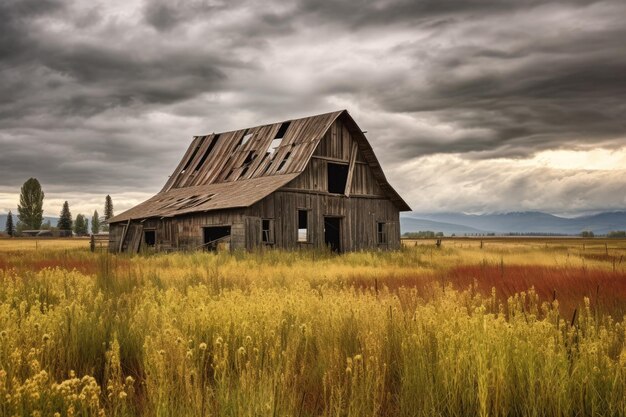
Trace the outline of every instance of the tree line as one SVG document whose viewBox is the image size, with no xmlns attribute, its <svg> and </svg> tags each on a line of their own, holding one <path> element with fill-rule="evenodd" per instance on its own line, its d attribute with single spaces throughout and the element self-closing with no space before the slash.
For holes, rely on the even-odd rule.
<svg viewBox="0 0 626 417">
<path fill-rule="evenodd" d="M 22 231 L 29 230 L 58 230 L 69 236 L 72 232 L 79 236 L 84 236 L 90 234 L 96 234 L 102 231 L 108 231 L 108 226 L 105 222 L 114 215 L 113 208 L 113 203 L 110 195 L 105 196 L 104 211 L 104 216 L 100 216 L 96 209 L 90 219 L 82 214 L 77 214 L 73 220 L 68 201 L 64 202 L 61 209 L 59 220 L 56 227 L 51 226 L 49 221 L 44 222 L 43 211 L 43 202 L 45 194 L 42 189 L 41 185 L 36 178 L 30 178 L 21 186 L 18 208 L 18 220 L 15 224 L 13 217 L 13 213 L 9 210 L 5 226 L 5 232 L 12 237 L 21 234 Z"/>
</svg>

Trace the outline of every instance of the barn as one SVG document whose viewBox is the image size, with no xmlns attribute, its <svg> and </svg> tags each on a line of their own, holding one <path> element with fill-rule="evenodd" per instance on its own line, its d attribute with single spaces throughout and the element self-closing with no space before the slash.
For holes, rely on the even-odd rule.
<svg viewBox="0 0 626 417">
<path fill-rule="evenodd" d="M 363 132 L 346 110 L 232 131 L 195 137 L 176 169 L 160 192 L 148 200 L 110 219 L 109 249 L 114 252 L 137 252 L 151 247 L 155 250 L 212 250 L 223 248 L 252 250 L 261 247 L 290 249 L 327 247 L 338 252 L 372 249 L 394 249 L 400 246 L 399 212 L 411 209 L 388 182 L 374 153 Z"/>
</svg>

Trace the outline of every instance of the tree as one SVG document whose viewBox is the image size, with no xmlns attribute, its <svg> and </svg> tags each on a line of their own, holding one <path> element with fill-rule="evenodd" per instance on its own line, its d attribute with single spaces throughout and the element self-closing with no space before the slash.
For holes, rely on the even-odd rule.
<svg viewBox="0 0 626 417">
<path fill-rule="evenodd" d="M 85 218 L 82 214 L 78 214 L 74 222 L 74 232 L 79 236 L 83 236 L 87 234 L 88 230 L 88 226 Z"/>
<path fill-rule="evenodd" d="M 592 238 L 596 235 L 594 235 L 593 231 L 589 231 L 585 230 L 586 231 L 582 231 L 581 236 L 581 237 L 586 238 Z"/>
<path fill-rule="evenodd" d="M 113 205 L 110 195 L 107 195 L 105 199 L 105 205 L 104 214 L 105 220 L 107 220 L 114 216 Z"/>
<path fill-rule="evenodd" d="M 66 200 L 63 205 L 59 220 L 57 226 L 59 230 L 72 231 L 72 216 L 70 211 L 68 202 Z"/>
<path fill-rule="evenodd" d="M 36 230 L 40 229 L 43 219 L 43 205 L 44 193 L 38 180 L 34 178 L 30 178 L 25 182 L 21 188 L 20 201 L 18 208 L 19 216 L 18 214 L 19 221 L 23 224 L 24 228 L 29 229 Z"/>
<path fill-rule="evenodd" d="M 114 216 L 113 205 L 110 195 L 107 195 L 105 199 L 104 216 L 105 222 L 109 219 Z M 110 227 L 106 223 L 102 229 L 106 231 L 108 231 Z"/>
<path fill-rule="evenodd" d="M 10 211 L 9 210 L 5 226 L 5 230 L 6 232 L 9 236 L 13 237 L 15 233 L 15 228 L 14 226 L 12 212 Z"/>
<path fill-rule="evenodd" d="M 95 210 L 92 217 L 91 224 L 91 230 L 92 234 L 98 234 L 100 230 L 100 224 L 99 215 L 97 211 L 98 210 Z"/>
</svg>

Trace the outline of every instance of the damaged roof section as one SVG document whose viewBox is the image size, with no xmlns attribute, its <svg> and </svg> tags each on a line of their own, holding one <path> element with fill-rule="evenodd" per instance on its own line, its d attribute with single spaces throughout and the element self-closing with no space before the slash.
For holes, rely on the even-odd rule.
<svg viewBox="0 0 626 417">
<path fill-rule="evenodd" d="M 320 139 L 342 111 L 338 111 L 310 117 L 216 134 L 195 137 L 191 145 L 178 166 L 164 187 L 162 191 L 187 187 L 245 180 L 278 174 L 287 174 L 301 172 L 305 167 Z"/>
<path fill-rule="evenodd" d="M 178 165 L 163 188 L 156 196 L 121 214 L 109 219 L 109 223 L 152 217 L 169 217 L 182 214 L 230 208 L 248 207 L 289 183 L 304 171 L 320 142 L 333 123 L 339 119 L 343 122 L 358 145 L 359 150 L 385 194 L 402 210 L 411 210 L 387 181 L 371 146 L 358 126 L 346 110 L 342 110 L 309 117 L 221 133 L 195 137 Z"/>
</svg>

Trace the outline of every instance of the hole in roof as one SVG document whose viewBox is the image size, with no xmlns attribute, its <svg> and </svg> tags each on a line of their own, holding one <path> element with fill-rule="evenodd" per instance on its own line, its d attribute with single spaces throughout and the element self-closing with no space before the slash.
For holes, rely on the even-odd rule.
<svg viewBox="0 0 626 417">
<path fill-rule="evenodd" d="M 291 151 L 289 151 L 284 157 L 279 166 L 277 170 L 277 172 L 279 172 L 283 169 L 286 164 L 288 160 L 291 155 Z"/>
<path fill-rule="evenodd" d="M 244 161 L 244 165 L 248 165 L 249 164 L 256 159 L 256 155 L 255 151 L 250 151 Z"/>
<path fill-rule="evenodd" d="M 195 171 L 199 171 L 206 161 L 206 160 L 216 144 L 217 140 L 219 139 L 220 135 L 216 135 L 212 138 L 211 142 L 198 163 L 195 168 Z"/>
<path fill-rule="evenodd" d="M 282 140 L 282 138 L 276 138 L 278 139 L 273 139 L 269 146 L 267 150 L 268 153 L 273 154 L 276 150 L 281 144 Z"/>
<path fill-rule="evenodd" d="M 253 133 L 249 133 L 247 129 L 244 133 L 244 135 L 241 141 L 241 145 L 245 145 L 252 137 L 255 134 Z"/>
<path fill-rule="evenodd" d="M 190 157 L 187 161 L 181 172 L 181 174 L 186 172 L 187 168 L 188 169 L 195 157 L 200 148 L 202 141 L 207 137 L 204 137 L 198 141 L 198 144 L 193 151 Z"/>
<path fill-rule="evenodd" d="M 289 127 L 291 122 L 283 122 L 280 127 L 275 137 L 275 139 L 282 139 L 285 135 Z"/>
</svg>

